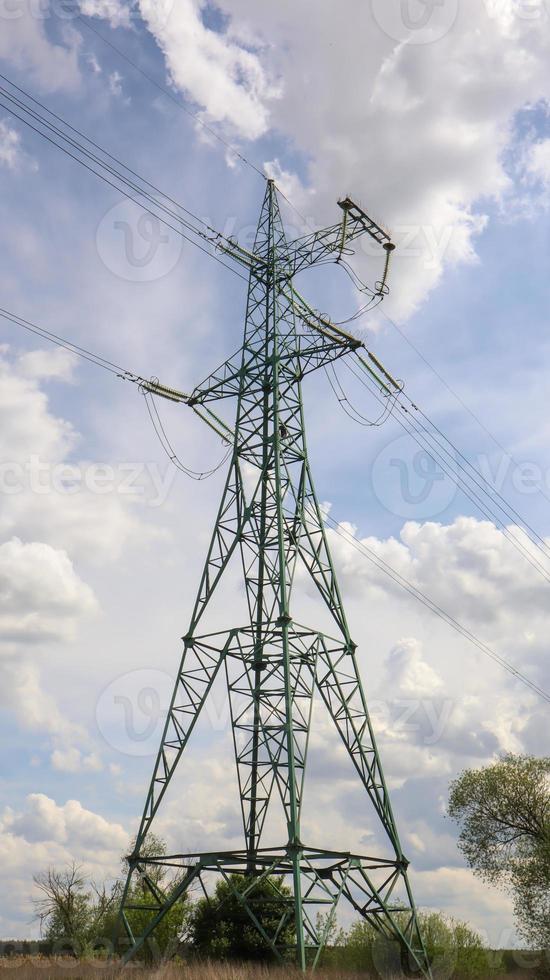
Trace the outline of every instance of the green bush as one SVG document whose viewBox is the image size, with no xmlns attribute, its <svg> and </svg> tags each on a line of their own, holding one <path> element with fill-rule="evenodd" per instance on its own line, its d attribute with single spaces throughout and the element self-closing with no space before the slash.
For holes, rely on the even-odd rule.
<svg viewBox="0 0 550 980">
<path fill-rule="evenodd" d="M 490 977 L 502 971 L 502 960 L 501 955 L 488 949 L 478 934 L 468 925 L 437 913 L 420 912 L 417 916 L 435 980 L 473 980 Z M 367 921 L 360 921 L 353 924 L 347 933 L 341 935 L 338 946 L 328 951 L 324 961 L 326 966 L 335 968 L 371 972 L 376 975 L 401 974 L 401 955 L 398 942 L 385 941 Z"/>
<path fill-rule="evenodd" d="M 190 920 L 190 939 L 193 950 L 202 956 L 218 960 L 228 959 L 266 961 L 274 959 L 272 948 L 264 936 L 257 930 L 243 901 L 239 896 L 251 887 L 251 878 L 232 874 L 228 879 L 218 881 L 211 900 L 201 899 L 195 905 Z M 247 895 L 247 904 L 268 937 L 272 937 L 277 933 L 277 945 L 292 945 L 294 941 L 294 917 L 290 890 L 278 877 L 268 877 L 257 881 Z"/>
</svg>

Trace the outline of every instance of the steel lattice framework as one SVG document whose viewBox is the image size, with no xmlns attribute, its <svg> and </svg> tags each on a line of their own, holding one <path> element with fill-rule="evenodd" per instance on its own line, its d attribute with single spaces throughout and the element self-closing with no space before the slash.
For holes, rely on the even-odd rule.
<svg viewBox="0 0 550 980">
<path fill-rule="evenodd" d="M 314 324 L 295 300 L 291 277 L 307 266 L 339 254 L 351 239 L 366 232 L 389 252 L 393 248 L 387 235 L 349 200 L 341 202 L 343 222 L 287 244 L 273 182 L 268 182 L 252 253 L 246 253 L 250 276 L 243 347 L 184 399 L 197 411 L 216 418 L 207 403 L 230 397 L 237 398 L 237 412 L 231 460 L 179 668 L 161 742 L 129 868 L 120 914 L 129 959 L 149 938 L 168 911 L 199 880 L 207 894 L 215 875 L 223 877 L 234 891 L 235 873 L 243 876 L 244 884 L 236 891 L 243 908 L 278 958 L 288 959 L 289 925 L 295 941 L 292 952 L 302 970 L 317 965 L 341 896 L 388 940 L 397 943 L 412 974 L 431 976 L 407 874 L 408 863 L 402 851 L 357 666 L 356 646 L 351 638 L 308 461 L 301 390 L 302 377 L 355 349 L 359 342 L 323 321 Z M 145 844 L 164 796 L 214 682 L 222 672 L 228 689 L 244 832 L 244 847 L 236 851 L 153 856 Z M 369 803 L 384 832 L 386 856 L 353 854 L 304 845 L 301 838 L 300 821 L 313 697 L 322 699 L 348 752 Z M 203 617 L 233 555 L 240 555 L 248 612 L 247 622 L 223 632 L 202 635 Z M 297 564 L 305 567 L 334 623 L 335 638 L 293 621 L 291 597 Z M 281 916 L 274 934 L 265 933 L 255 895 L 258 884 L 275 874 L 292 886 L 279 897 Z M 278 847 L 265 847 L 262 835 L 270 806 L 282 806 L 289 835 Z M 181 869 L 177 883 L 165 894 L 153 870 L 158 865 Z M 141 933 L 133 933 L 131 912 L 140 908 Z"/>
</svg>

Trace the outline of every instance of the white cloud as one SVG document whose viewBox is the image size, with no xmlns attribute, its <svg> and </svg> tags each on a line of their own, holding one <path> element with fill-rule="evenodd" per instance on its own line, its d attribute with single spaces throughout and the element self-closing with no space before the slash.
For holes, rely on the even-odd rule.
<svg viewBox="0 0 550 980">
<path fill-rule="evenodd" d="M 34 643 L 39 640 L 54 639 L 68 639 L 74 636 L 76 625 L 82 617 L 95 610 L 96 604 L 92 591 L 77 575 L 67 554 L 41 542 L 22 543 L 17 537 L 0 545 L 0 642 Z"/>
<path fill-rule="evenodd" d="M 2 456 L 5 461 L 17 461 L 27 459 L 33 454 L 40 453 L 46 458 L 54 462 L 64 459 L 76 445 L 78 438 L 73 426 L 67 421 L 57 418 L 50 412 L 47 398 L 34 379 L 26 376 L 24 372 L 25 364 L 24 359 L 22 364 L 23 372 L 18 373 L 5 347 L 0 355 L 0 414 L 4 435 L 2 447 Z"/>
<path fill-rule="evenodd" d="M 533 178 L 541 180 L 546 184 L 550 183 L 550 139 L 545 139 L 536 142 L 530 147 L 527 154 L 526 167 L 527 174 Z"/>
<path fill-rule="evenodd" d="M 82 771 L 100 771 L 103 767 L 100 759 L 96 753 L 83 754 L 78 748 L 73 746 L 63 749 L 55 749 L 51 756 L 51 760 L 53 768 L 59 771 L 75 773 Z"/>
<path fill-rule="evenodd" d="M 90 737 L 82 724 L 73 722 L 65 711 L 61 710 L 53 696 L 44 689 L 38 668 L 30 659 L 29 655 L 14 643 L 11 647 L 3 649 L 4 656 L 0 660 L 0 704 L 5 714 L 12 712 L 21 730 L 29 736 L 36 734 L 48 735 L 53 748 L 50 757 L 51 767 L 57 771 L 71 773 L 100 771 L 104 766 L 97 752 L 89 750 Z M 88 750 L 77 746 L 88 745 Z M 35 765 L 41 762 L 37 756 Z"/>
<path fill-rule="evenodd" d="M 112 95 L 118 98 L 123 98 L 123 88 L 122 86 L 123 76 L 116 70 L 109 74 L 109 89 Z M 129 104 L 130 100 L 127 96 L 124 100 L 125 104 Z"/>
<path fill-rule="evenodd" d="M 15 813 L 7 808 L 2 817 L 3 831 L 31 845 L 40 842 L 51 842 L 62 844 L 76 860 L 91 860 L 104 862 L 106 857 L 119 854 L 128 842 L 127 834 L 120 824 L 109 822 L 99 815 L 85 808 L 76 800 L 68 800 L 64 805 L 59 805 L 52 799 L 41 793 L 32 793 L 27 796 L 24 810 Z"/>
<path fill-rule="evenodd" d="M 89 66 L 94 75 L 98 75 L 102 73 L 102 68 L 95 54 L 92 52 L 87 55 L 86 59 Z"/>
<path fill-rule="evenodd" d="M 37 667 L 19 654 L 17 648 L 12 647 L 12 657 L 4 657 L 0 663 L 0 671 L 2 683 L 2 695 L 0 701 L 5 712 L 13 711 L 22 729 L 28 732 L 45 732 L 51 735 L 67 738 L 83 737 L 83 732 L 79 727 L 71 723 L 60 711 L 53 697 L 43 690 Z"/>
<path fill-rule="evenodd" d="M 16 2 L 8 5 L 3 4 L 2 19 L 2 29 L 0 33 L 0 58 L 24 72 L 27 78 L 41 89 L 49 92 L 61 89 L 75 89 L 79 83 L 78 57 L 80 37 L 75 31 L 65 30 L 65 45 L 53 43 L 48 39 L 45 28 L 46 18 L 52 15 L 47 4 L 38 5 Z"/>
<path fill-rule="evenodd" d="M 20 145 L 21 141 L 20 134 L 5 120 L 0 120 L 0 164 L 5 166 L 11 170 L 16 170 L 21 160 L 21 156 Z"/>
<path fill-rule="evenodd" d="M 80 9 L 85 16 L 93 16 L 109 20 L 111 27 L 130 26 L 132 14 L 132 5 L 121 0 L 80 0 Z"/>
<path fill-rule="evenodd" d="M 265 133 L 269 125 L 270 105 L 279 96 L 279 90 L 267 68 L 263 66 L 260 54 L 257 50 L 243 44 L 230 33 L 211 29 L 205 25 L 202 15 L 206 5 L 198 0 L 184 0 L 166 9 L 164 4 L 157 5 L 156 0 L 140 0 L 141 15 L 165 55 L 167 67 L 173 83 L 204 108 L 208 121 L 228 122 L 238 135 L 248 139 L 256 139 Z"/>
<path fill-rule="evenodd" d="M 416 43 L 420 38 L 401 24 L 398 0 L 369 4 L 356 0 L 347 7 L 344 21 L 339 7 L 327 0 L 317 3 L 313 22 L 308 8 L 285 1 L 276 5 L 262 4 L 251 8 L 247 0 L 221 0 L 225 20 L 216 32 L 206 28 L 202 16 L 207 4 L 186 0 L 156 22 L 152 0 L 142 0 L 140 10 L 163 52 L 174 84 L 204 106 L 210 120 L 229 120 L 241 135 L 252 140 L 276 128 L 291 139 L 307 160 L 307 185 L 301 190 L 299 179 L 288 172 L 279 174 L 284 189 L 290 190 L 299 207 L 316 221 L 335 221 L 337 198 L 348 192 L 392 227 L 399 247 L 395 254 L 392 298 L 387 305 L 392 315 L 406 318 L 438 283 L 446 266 L 476 260 L 475 240 L 486 224 L 482 201 L 500 198 L 511 186 L 502 161 L 516 111 L 546 98 L 550 73 L 550 37 L 536 17 L 528 17 L 514 2 L 484 3 L 470 0 L 454 7 L 457 17 L 447 15 L 452 3 L 430 9 L 434 24 L 431 43 Z M 379 276 L 370 259 L 360 254 L 356 261 L 357 270 L 373 280 Z"/>
<path fill-rule="evenodd" d="M 412 875 L 417 895 L 423 904 L 435 910 L 442 910 L 447 914 L 459 920 L 485 922 L 485 928 L 481 930 L 488 946 L 493 949 L 508 948 L 514 945 L 517 939 L 512 923 L 512 901 L 501 889 L 489 887 L 474 876 L 472 872 L 464 868 L 450 867 L 442 867 Z"/>
<path fill-rule="evenodd" d="M 442 680 L 436 672 L 422 657 L 422 649 L 418 641 L 413 638 L 408 638 L 400 641 L 393 649 L 386 660 L 386 669 L 392 684 L 401 695 L 429 696 L 438 693 L 443 686 Z"/>
<path fill-rule="evenodd" d="M 41 382 L 73 380 L 74 359 L 67 351 L 36 350 L 11 358 L 5 348 L 0 353 L 0 417 L 3 435 L 0 476 L 3 504 L 0 522 L 0 613 L 0 670 L 3 707 L 13 712 L 21 729 L 30 733 L 46 733 L 53 742 L 51 761 L 55 769 L 71 772 L 96 770 L 102 766 L 82 725 L 73 723 L 69 715 L 60 709 L 53 695 L 44 689 L 39 672 L 40 661 L 70 640 L 77 641 L 81 625 L 99 609 L 92 589 L 77 570 L 74 554 L 86 565 L 118 554 L 131 533 L 142 526 L 130 511 L 131 501 L 113 485 L 109 494 L 95 492 L 84 481 L 77 485 L 77 493 L 65 493 L 70 474 L 65 463 L 78 444 L 78 436 L 71 423 L 52 414 Z M 86 463 L 79 463 L 76 472 L 87 473 Z M 60 480 L 51 480 L 61 466 Z M 40 480 L 28 480 L 33 471 Z"/>
<path fill-rule="evenodd" d="M 5 502 L 0 517 L 0 533 L 4 538 L 17 536 L 24 540 L 45 541 L 54 548 L 64 550 L 72 556 L 101 561 L 118 554 L 130 537 L 140 528 L 144 535 L 156 533 L 138 519 L 135 505 L 145 498 L 141 493 L 124 491 L 125 471 L 109 467 L 108 461 L 77 460 L 73 457 L 81 437 L 70 422 L 53 414 L 47 396 L 39 384 L 44 380 L 73 381 L 71 355 L 64 351 L 36 350 L 13 359 L 5 349 L 0 354 L 0 419 L 2 423 L 3 439 L 0 460 L 0 479 Z M 143 471 L 143 465 L 136 461 L 135 469 L 138 474 Z"/>
<path fill-rule="evenodd" d="M 506 630 L 509 641 L 525 645 L 524 615 L 546 618 L 547 612 L 547 582 L 537 571 L 521 557 L 504 534 L 490 522 L 460 515 L 449 525 L 429 521 L 422 524 L 410 520 L 403 525 L 399 538 L 380 539 L 373 536 L 362 539 L 364 545 L 452 615 L 472 625 L 484 624 L 494 630 Z M 345 538 L 328 530 L 332 548 L 338 559 L 349 588 L 385 593 L 394 597 L 405 597 L 405 593 L 382 574 Z M 526 534 L 514 525 L 510 530 L 532 556 L 540 558 Z M 532 638 L 537 635 L 537 619 L 530 618 Z M 355 534 L 352 525 L 342 524 L 348 533 Z"/>
<path fill-rule="evenodd" d="M 35 159 L 24 149 L 22 137 L 20 133 L 8 119 L 0 119 L 0 166 L 14 173 L 29 172 L 34 172 L 38 170 L 38 165 Z"/>
<path fill-rule="evenodd" d="M 71 352 L 62 348 L 55 348 L 51 350 L 36 350 L 27 352 L 19 357 L 17 361 L 17 367 L 23 376 L 33 379 L 54 379 L 68 382 L 72 382 L 77 359 Z"/>
</svg>

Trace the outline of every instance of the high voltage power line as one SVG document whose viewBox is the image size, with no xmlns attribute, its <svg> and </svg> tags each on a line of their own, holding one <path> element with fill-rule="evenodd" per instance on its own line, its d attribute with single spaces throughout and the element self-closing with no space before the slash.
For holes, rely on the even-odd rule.
<svg viewBox="0 0 550 980">
<path fill-rule="evenodd" d="M 169 390 L 158 385 L 156 379 L 148 379 L 119 365 L 40 326 L 8 310 L 0 308 L 0 317 L 36 336 L 51 343 L 108 372 L 118 379 L 132 383 L 140 389 L 144 397 L 149 417 L 158 440 L 164 452 L 174 465 L 192 479 L 203 480 L 217 472 L 228 456 L 227 451 L 217 466 L 205 471 L 197 471 L 185 465 L 177 455 L 167 435 L 154 401 L 154 393 L 161 388 L 166 398 Z M 205 421 L 227 442 L 226 434 L 216 425 L 220 421 L 206 408 L 200 410 L 191 405 L 196 414 Z M 187 397 L 178 391 L 177 401 L 182 401 Z"/>
<path fill-rule="evenodd" d="M 457 620 L 437 603 L 384 560 L 372 549 L 352 534 L 329 514 L 324 513 L 324 520 L 343 540 L 366 558 L 403 590 L 416 599 L 430 611 L 480 650 L 484 654 L 546 701 L 550 703 L 550 694 L 528 678 L 520 671 L 480 639 L 470 630 Z"/>
<path fill-rule="evenodd" d="M 122 369 L 113 362 L 5 310 L 0 315 L 142 389 L 155 432 L 174 465 L 199 480 L 216 471 L 194 472 L 180 462 L 166 433 L 153 395 L 188 404 L 230 445 L 231 459 L 187 632 L 182 655 L 120 901 L 119 924 L 125 933 L 125 963 L 144 946 L 170 909 L 198 882 L 207 895 L 213 873 L 226 881 L 276 958 L 284 962 L 291 946 L 300 970 L 317 966 L 341 896 L 389 941 L 396 941 L 410 969 L 430 980 L 432 975 L 388 791 L 362 685 L 356 653 L 327 540 L 326 524 L 401 588 L 546 702 L 550 696 L 328 515 L 323 516 L 313 481 L 307 448 L 301 382 L 307 373 L 329 367 L 340 404 L 362 424 L 379 424 L 393 412 L 408 431 L 448 469 L 452 460 L 460 487 L 487 515 L 517 514 L 500 495 L 492 498 L 464 454 L 452 457 L 452 444 L 403 392 L 403 387 L 361 342 L 318 313 L 294 290 L 293 279 L 301 270 L 330 261 L 341 262 L 353 279 L 346 259 L 351 241 L 367 234 L 385 254 L 383 278 L 363 291 L 370 299 L 347 323 L 384 298 L 392 244 L 389 234 L 349 197 L 338 202 L 343 214 L 336 225 L 287 241 L 274 182 L 268 179 L 252 253 L 214 229 L 1 75 L 0 104 L 48 141 L 220 262 L 218 249 L 238 266 L 231 271 L 248 280 L 247 308 L 242 347 L 187 395 Z M 188 854 L 156 854 L 151 828 L 207 698 L 223 665 L 228 693 L 245 848 Z M 314 695 L 321 697 L 344 744 L 385 843 L 368 856 L 304 845 L 300 821 Z M 218 616 L 208 633 L 210 603 L 230 562 L 240 554 L 245 623 L 221 630 Z M 299 558 L 323 608 L 330 613 L 337 638 L 294 621 L 291 602 L 296 562 Z M 373 423 L 350 400 L 333 366 L 340 359 L 385 408 Z M 257 883 L 286 880 L 293 886 L 285 893 L 277 883 L 275 901 L 284 900 L 284 911 L 273 929 L 258 922 Z M 263 832 L 275 796 L 281 809 L 278 823 L 286 836 L 281 844 L 264 847 Z M 237 399 L 235 433 L 207 405 L 226 397 Z M 547 571 L 506 526 L 502 533 L 547 580 Z M 163 868 L 180 871 L 166 893 L 158 888 L 155 872 Z M 232 884 L 234 874 L 243 876 L 246 887 L 238 892 Z M 529 542 L 542 553 L 545 541 L 534 533 Z"/>
<path fill-rule="evenodd" d="M 550 583 L 550 570 L 537 560 L 510 529 L 498 514 L 499 510 L 515 524 L 519 519 L 531 543 L 546 560 L 549 556 L 550 549 L 547 543 L 531 526 L 477 470 L 458 448 L 439 429 L 404 391 L 403 385 L 387 374 L 388 385 L 384 385 L 383 393 L 362 357 L 356 352 L 353 364 L 347 358 L 342 362 L 383 407 L 382 418 L 385 413 L 394 415 L 400 425 L 429 456 L 439 464 L 445 474 L 454 478 L 459 488 L 485 517 L 496 522 L 504 535 L 522 556 L 546 581 Z M 331 385 L 342 409 L 359 424 L 369 426 L 375 424 L 356 409 L 339 382 L 334 365 L 330 367 L 341 394 Z M 299 302 L 308 309 L 310 317 L 323 325 L 328 322 L 307 304 L 303 297 L 299 297 Z M 416 416 L 422 417 L 428 425 L 417 419 Z"/>
<path fill-rule="evenodd" d="M 232 240 L 222 235 L 192 212 L 133 170 L 0 73 L 1 78 L 13 91 L 0 84 L 0 104 L 32 129 L 113 187 L 243 279 L 244 275 L 201 244 L 221 248 L 241 265 L 249 265 L 253 257 Z M 546 542 L 518 513 L 474 468 L 461 451 L 442 433 L 401 389 L 386 390 L 384 399 L 364 364 L 359 362 L 360 381 L 382 404 L 382 413 L 378 419 L 370 420 L 355 407 L 343 387 L 334 366 L 330 366 L 332 390 L 346 413 L 358 423 L 367 426 L 380 425 L 393 415 L 401 426 L 441 467 L 446 475 L 455 479 L 458 487 L 487 519 L 494 521 L 506 538 L 544 579 L 550 582 L 550 573 L 526 548 L 499 516 L 498 509 L 516 524 L 516 517 L 529 533 L 529 541 L 547 558 L 550 550 Z M 68 350 L 124 379 L 142 386 L 149 383 L 145 379 L 6 310 L 0 310 L 0 315 L 21 327 Z M 163 450 L 176 467 L 194 479 L 202 479 L 216 472 L 227 458 L 227 453 L 218 465 L 207 471 L 195 471 L 183 464 L 175 452 L 167 436 L 155 406 L 152 392 L 144 389 L 149 416 Z M 357 287 L 370 296 L 370 301 L 354 314 L 339 323 L 350 323 L 359 318 L 366 310 L 381 302 L 384 295 L 362 282 L 348 262 L 340 255 L 338 260 Z M 338 322 L 328 321 L 312 308 L 294 291 L 298 299 L 297 314 L 303 316 L 304 308 L 324 325 L 339 326 Z M 429 428 L 412 417 L 411 410 L 423 417 Z M 357 368 L 345 361 L 345 365 L 357 379 Z M 90 28 L 112 47 L 94 28 Z M 409 409 L 404 405 L 402 399 L 408 401 Z"/>
<path fill-rule="evenodd" d="M 408 409 L 400 399 L 396 398 L 396 409 L 392 413 L 400 425 L 427 454 L 433 460 L 438 463 L 445 474 L 455 480 L 459 488 L 486 518 L 495 522 L 504 535 L 522 556 L 546 581 L 550 582 L 550 571 L 536 559 L 505 523 L 503 517 L 512 521 L 515 527 L 520 520 L 531 544 L 546 560 L 549 556 L 548 544 L 501 494 L 492 487 L 456 446 L 418 407 L 409 397 L 404 395 L 409 404 Z M 358 375 L 352 363 L 342 362 L 381 404 L 386 404 L 359 360 L 362 376 Z M 416 419 L 421 415 L 426 425 Z M 352 404 L 346 395 L 346 400 L 355 412 Z"/>
<path fill-rule="evenodd" d="M 122 379 L 126 379 L 138 383 L 144 379 L 109 360 L 54 333 L 6 309 L 0 308 L 0 316 L 25 330 L 62 348 L 84 359 Z"/>
<path fill-rule="evenodd" d="M 153 428 L 164 452 L 175 467 L 192 479 L 202 480 L 216 473 L 227 460 L 231 451 L 230 447 L 216 466 L 206 471 L 193 470 L 181 461 L 167 436 L 154 401 L 152 393 L 146 386 L 155 384 L 109 360 L 5 309 L 0 309 L 1 317 L 107 371 L 122 380 L 128 380 L 142 389 Z M 485 643 L 426 594 L 348 531 L 328 513 L 323 513 L 324 520 L 338 535 L 407 593 L 475 646 L 479 650 L 545 700 L 550 702 L 550 695 Z M 179 392 L 181 402 L 188 397 Z M 164 387 L 157 384 L 157 391 L 162 392 Z M 228 429 L 226 437 L 227 442 L 232 434 Z"/>
<path fill-rule="evenodd" d="M 367 313 L 380 306 L 380 313 L 397 334 L 415 353 L 453 397 L 457 402 L 470 416 L 479 427 L 491 440 L 511 461 L 517 468 L 519 464 L 514 456 L 491 431 L 461 396 L 453 388 L 419 348 L 395 322 L 384 307 L 380 305 L 381 299 L 372 306 L 376 295 L 372 289 L 364 283 L 350 264 L 344 260 L 340 260 L 339 264 L 343 267 L 357 290 L 362 293 L 371 296 L 371 300 L 345 319 L 332 321 L 338 325 L 346 325 L 360 320 Z M 542 485 L 538 485 L 537 492 L 550 503 L 550 497 L 545 491 Z"/>
<path fill-rule="evenodd" d="M 146 71 L 81 15 L 77 18 L 85 28 L 94 34 L 162 94 L 169 99 L 245 165 L 265 180 L 266 176 L 262 170 L 200 117 L 199 113 L 194 112 L 172 92 L 149 75 Z M 550 555 L 550 549 L 547 543 L 503 497 L 496 488 L 491 487 L 475 469 L 463 454 L 417 406 L 412 406 L 442 438 L 446 440 L 474 474 L 474 481 L 479 488 L 481 479 L 505 506 L 505 511 L 515 523 L 515 518 L 525 525 L 534 539 L 540 543 L 546 555 Z M 392 415 L 397 395 L 382 412 L 378 419 L 371 421 L 354 409 L 339 382 L 334 365 L 331 365 L 332 381 L 329 372 L 329 367 L 325 369 L 331 388 L 349 417 L 367 427 L 382 425 Z M 382 306 L 381 312 L 403 340 L 408 344 L 497 446 L 515 462 L 514 458 L 446 381 L 416 346 L 399 328 Z M 335 325 L 342 326 L 352 323 L 381 304 L 384 295 L 374 291 L 363 282 L 349 263 L 341 256 L 339 263 L 357 288 L 362 292 L 370 294 L 370 301 L 345 319 L 333 321 Z M 305 223 L 305 218 L 279 188 L 279 192 Z M 345 365 L 355 374 L 351 365 Z M 549 500 L 548 496 L 539 488 L 541 493 Z M 474 504 L 476 499 L 468 497 Z"/>
<path fill-rule="evenodd" d="M 218 463 L 213 467 L 205 471 L 200 471 L 194 470 L 185 465 L 181 460 L 174 449 L 167 435 L 155 402 L 155 399 L 151 392 L 146 389 L 142 389 L 146 404 L 149 417 L 158 440 L 165 454 L 171 463 L 188 477 L 197 481 L 201 481 L 210 477 L 220 470 L 229 457 L 232 450 L 230 445 Z"/>
<path fill-rule="evenodd" d="M 233 450 L 184 645 L 184 650 L 122 892 L 119 919 L 126 940 L 124 961 L 134 957 L 177 901 L 197 882 L 207 891 L 213 873 L 227 882 L 277 960 L 285 963 L 292 947 L 298 968 L 304 972 L 317 966 L 341 897 L 367 921 L 398 942 L 411 967 L 429 980 L 431 971 L 416 912 L 412 891 L 361 683 L 355 648 L 348 626 L 312 480 L 306 447 L 301 378 L 352 351 L 357 343 L 333 325 L 305 332 L 297 329 L 294 305 L 287 292 L 296 272 L 340 251 L 352 239 L 366 233 L 379 243 L 380 253 L 394 248 L 387 235 L 351 198 L 340 202 L 343 214 L 338 224 L 300 240 L 286 239 L 274 181 L 268 180 L 254 241 L 261 265 L 251 258 L 243 346 L 182 399 L 195 406 L 234 397 L 237 405 Z M 151 856 L 151 829 L 203 706 L 222 666 L 228 694 L 245 848 L 229 851 L 209 849 L 194 855 Z M 385 839 L 384 844 L 364 856 L 307 846 L 301 841 L 300 818 L 314 695 L 322 697 Z M 298 556 L 332 619 L 338 640 L 314 628 L 299 626 L 291 614 L 294 571 Z M 233 557 L 240 556 L 245 626 L 236 626 L 233 608 L 229 630 L 208 615 L 211 601 Z M 286 880 L 291 882 L 274 927 L 258 920 L 259 903 L 265 909 L 265 893 L 255 896 L 256 883 Z M 170 894 L 160 892 L 148 871 L 164 865 L 183 870 Z M 282 827 L 284 842 L 265 847 L 264 828 Z M 234 874 L 243 876 L 245 888 L 236 891 Z M 145 912 L 135 928 L 136 906 Z M 305 515 L 304 501 L 315 516 Z"/>
<path fill-rule="evenodd" d="M 239 264 L 249 267 L 249 254 L 235 241 L 223 235 L 149 181 L 124 164 L 94 141 L 50 110 L 28 93 L 0 73 L 0 78 L 10 86 L 11 90 L 0 83 L 0 106 L 17 118 L 32 130 L 103 181 L 153 216 L 157 218 L 179 235 L 245 281 L 246 277 L 236 268 L 226 263 L 216 254 L 216 250 L 221 250 Z"/>
</svg>

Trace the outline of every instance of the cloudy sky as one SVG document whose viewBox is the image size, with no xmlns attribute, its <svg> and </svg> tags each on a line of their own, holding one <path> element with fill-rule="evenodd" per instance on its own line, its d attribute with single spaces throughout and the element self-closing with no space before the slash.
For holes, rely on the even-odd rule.
<svg viewBox="0 0 550 980">
<path fill-rule="evenodd" d="M 311 3 L 178 0 L 81 0 L 81 17 L 74 4 L 5 0 L 0 3 L 0 71 L 218 229 L 249 241 L 263 196 L 264 180 L 230 148 L 273 175 L 295 209 L 281 201 L 290 234 L 302 232 L 300 212 L 313 227 L 336 219 L 336 199 L 350 193 L 391 230 L 398 247 L 384 313 L 354 321 L 354 329 L 405 384 L 407 392 L 541 535 L 550 537 L 550 456 L 548 452 L 548 207 L 550 200 L 550 4 L 545 0 L 445 0 L 438 5 L 381 0 Z M 201 484 L 172 469 L 155 438 L 139 390 L 4 321 L 1 327 L 0 701 L 2 706 L 0 844 L 0 936 L 36 935 L 31 906 L 33 871 L 75 858 L 100 879 L 112 875 L 137 824 L 222 481 L 223 469 Z M 244 282 L 141 213 L 0 108 L 0 214 L 3 232 L 0 305 L 134 371 L 186 390 L 238 347 L 246 296 Z M 547 704 L 389 582 L 344 537 L 328 532 L 339 572 L 418 903 L 471 921 L 495 946 L 514 942 L 513 916 L 506 895 L 483 887 L 463 865 L 445 809 L 449 782 L 465 766 L 479 766 L 507 750 L 549 754 Z M 305 384 L 309 443 L 319 495 L 335 519 L 540 686 L 550 689 L 548 583 L 450 481 L 433 469 L 393 418 L 378 428 L 356 426 L 341 410 L 323 374 Z M 232 845 L 240 839 L 225 701 L 220 688 L 195 738 L 177 790 L 158 824 L 171 846 L 187 849 Z M 361 849 L 375 832 L 374 822 L 322 712 L 316 710 L 303 839 Z M 178 455 L 195 471 L 216 467 L 224 448 L 191 412 L 164 403 L 159 409 Z M 342 270 L 326 267 L 300 276 L 300 286 L 318 308 L 342 321 L 362 304 Z M 353 262 L 359 275 L 370 277 L 372 257 L 359 251 Z M 230 626 L 236 583 L 230 580 L 222 617 Z M 376 411 L 357 387 L 352 394 L 367 416 Z"/>
</svg>

